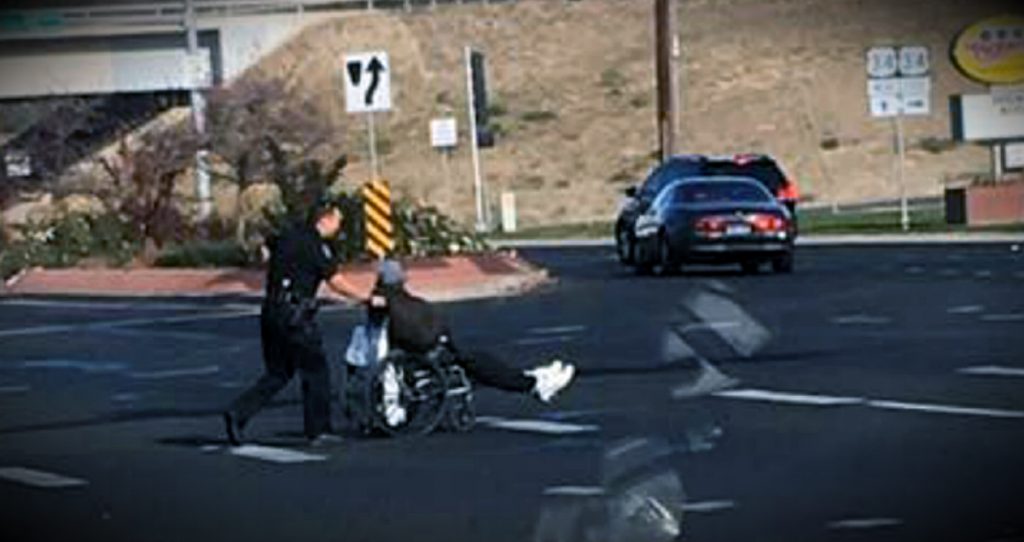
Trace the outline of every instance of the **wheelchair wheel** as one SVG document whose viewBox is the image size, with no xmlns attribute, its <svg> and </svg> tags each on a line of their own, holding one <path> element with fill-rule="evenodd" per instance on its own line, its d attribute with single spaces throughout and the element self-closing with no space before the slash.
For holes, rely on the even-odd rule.
<svg viewBox="0 0 1024 542">
<path fill-rule="evenodd" d="M 383 433 L 390 436 L 410 436 L 427 434 L 435 429 L 442 421 L 446 413 L 448 400 L 447 394 L 448 384 L 446 373 L 433 363 L 421 362 L 404 357 L 386 360 L 376 372 L 370 383 L 370 401 L 374 426 Z"/>
</svg>

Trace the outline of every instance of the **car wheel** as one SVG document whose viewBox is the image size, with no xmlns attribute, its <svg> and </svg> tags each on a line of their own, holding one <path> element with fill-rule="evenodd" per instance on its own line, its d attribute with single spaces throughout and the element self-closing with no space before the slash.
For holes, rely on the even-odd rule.
<svg viewBox="0 0 1024 542">
<path fill-rule="evenodd" d="M 748 274 L 757 274 L 760 269 L 760 262 L 753 260 L 750 260 L 741 262 L 741 266 L 743 273 Z"/>
<path fill-rule="evenodd" d="M 635 246 L 631 236 L 627 230 L 621 229 L 616 236 L 616 245 L 619 259 L 622 264 L 629 265 L 635 263 Z"/>
<path fill-rule="evenodd" d="M 657 274 L 662 275 L 668 275 L 673 273 L 678 267 L 677 261 L 673 253 L 670 241 L 664 233 L 659 235 L 658 244 L 656 267 Z"/>
<path fill-rule="evenodd" d="M 794 266 L 793 254 L 787 254 L 776 258 L 772 262 L 772 268 L 775 273 L 792 273 Z"/>
</svg>

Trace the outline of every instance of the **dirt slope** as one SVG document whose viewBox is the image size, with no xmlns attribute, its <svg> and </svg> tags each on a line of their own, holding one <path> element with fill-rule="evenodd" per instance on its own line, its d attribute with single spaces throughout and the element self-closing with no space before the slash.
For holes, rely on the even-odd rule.
<svg viewBox="0 0 1024 542">
<path fill-rule="evenodd" d="M 353 183 L 366 177 L 365 119 L 345 115 L 340 88 L 340 58 L 344 53 L 382 48 L 391 54 L 395 111 L 378 116 L 385 176 L 402 192 L 436 203 L 465 220 L 473 215 L 473 199 L 469 151 L 464 145 L 446 161 L 429 146 L 428 121 L 451 112 L 459 116 L 461 142 L 465 142 L 463 47 L 469 43 L 487 53 L 491 92 L 503 133 L 496 148 L 483 152 L 483 166 L 493 205 L 503 189 L 516 192 L 522 224 L 587 221 L 610 217 L 623 187 L 644 174 L 655 149 L 651 19 L 653 2 L 645 0 L 524 0 L 513 5 L 452 7 L 430 12 L 347 15 L 312 28 L 269 57 L 259 68 L 266 73 L 289 73 L 295 86 L 313 95 L 345 135 L 346 149 L 360 160 L 348 171 Z M 978 18 L 1012 10 L 1011 3 L 986 0 L 688 0 L 679 4 L 684 59 L 681 127 L 684 152 L 723 153 L 759 151 L 775 154 L 800 182 L 806 194 L 819 201 L 853 201 L 894 197 L 891 124 L 867 116 L 863 51 L 875 44 L 910 43 L 930 45 L 934 68 L 933 115 L 907 120 L 909 192 L 914 195 L 939 194 L 942 179 L 987 171 L 988 150 L 970 146 L 931 152 L 920 147 L 927 138 L 948 139 L 947 95 L 984 90 L 957 74 L 945 54 L 956 31 Z M 839 145 L 826 151 L 826 139 Z"/>
</svg>

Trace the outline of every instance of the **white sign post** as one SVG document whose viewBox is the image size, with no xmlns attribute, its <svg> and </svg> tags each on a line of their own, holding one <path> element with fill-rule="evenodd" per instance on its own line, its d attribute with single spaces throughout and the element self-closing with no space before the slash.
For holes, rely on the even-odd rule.
<svg viewBox="0 0 1024 542">
<path fill-rule="evenodd" d="M 346 55 L 344 59 L 345 75 L 346 111 L 351 114 L 367 113 L 368 117 L 369 142 L 372 174 L 375 179 L 379 178 L 379 174 L 374 117 L 374 113 L 390 111 L 391 106 L 390 64 L 388 54 L 382 51 Z"/>
<path fill-rule="evenodd" d="M 885 47 L 869 48 L 866 55 L 866 68 L 869 79 L 867 84 L 869 107 L 873 118 L 893 118 L 896 142 L 897 166 L 901 205 L 901 226 L 905 232 L 911 227 L 905 182 L 905 140 L 903 126 L 903 115 L 929 115 L 931 107 L 931 90 L 929 49 L 923 46 Z"/>
</svg>

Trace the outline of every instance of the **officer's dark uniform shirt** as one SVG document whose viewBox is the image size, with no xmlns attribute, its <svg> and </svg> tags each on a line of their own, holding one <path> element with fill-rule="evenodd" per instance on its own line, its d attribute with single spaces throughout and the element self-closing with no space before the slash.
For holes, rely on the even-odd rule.
<svg viewBox="0 0 1024 542">
<path fill-rule="evenodd" d="M 315 297 L 321 282 L 334 274 L 337 264 L 335 256 L 327 242 L 322 239 L 315 227 L 305 224 L 298 224 L 286 229 L 277 237 L 271 240 L 269 246 L 271 253 L 267 275 L 266 288 L 268 296 L 279 294 L 284 290 L 288 290 L 300 299 L 311 299 Z"/>
</svg>

